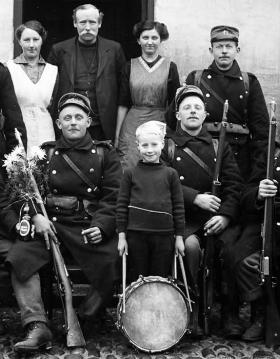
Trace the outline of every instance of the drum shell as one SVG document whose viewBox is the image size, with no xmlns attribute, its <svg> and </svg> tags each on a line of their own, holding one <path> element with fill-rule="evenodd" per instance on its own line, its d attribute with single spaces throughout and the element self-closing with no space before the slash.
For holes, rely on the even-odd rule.
<svg viewBox="0 0 280 359">
<path fill-rule="evenodd" d="M 132 283 L 126 288 L 125 295 L 125 313 L 123 313 L 123 297 L 120 298 L 117 310 L 117 315 L 118 319 L 117 326 L 134 346 L 143 351 L 152 353 L 165 351 L 179 342 L 187 330 L 190 316 L 190 312 L 188 302 L 183 292 L 178 287 L 173 280 L 155 276 L 145 277 L 140 276 L 138 280 Z"/>
</svg>

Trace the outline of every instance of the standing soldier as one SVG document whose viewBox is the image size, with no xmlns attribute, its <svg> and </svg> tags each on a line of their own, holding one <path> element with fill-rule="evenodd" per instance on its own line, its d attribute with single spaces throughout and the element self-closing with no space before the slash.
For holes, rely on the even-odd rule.
<svg viewBox="0 0 280 359">
<path fill-rule="evenodd" d="M 229 125 L 227 131 L 227 140 L 230 143 L 244 179 L 247 180 L 250 173 L 254 170 L 253 166 L 267 145 L 268 129 L 268 114 L 266 105 L 262 90 L 258 80 L 254 74 L 241 71 L 239 65 L 235 59 L 240 50 L 238 45 L 239 29 L 229 26 L 223 25 L 212 28 L 210 36 L 211 46 L 209 50 L 215 59 L 208 68 L 201 71 L 193 71 L 187 77 L 186 84 L 192 84 L 200 87 L 205 97 L 206 107 L 208 114 L 206 121 L 208 129 L 214 137 L 218 137 L 219 130 L 222 117 L 224 100 L 228 99 L 229 103 L 228 119 Z M 175 113 L 170 109 L 167 120 L 167 124 L 174 130 L 176 125 Z"/>
</svg>

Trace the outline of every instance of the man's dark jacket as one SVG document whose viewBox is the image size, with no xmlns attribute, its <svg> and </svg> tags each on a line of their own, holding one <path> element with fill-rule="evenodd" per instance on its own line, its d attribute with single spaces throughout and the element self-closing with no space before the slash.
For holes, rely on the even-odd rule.
<svg viewBox="0 0 280 359">
<path fill-rule="evenodd" d="M 117 114 L 117 105 L 120 79 L 122 68 L 125 63 L 125 59 L 123 51 L 119 43 L 98 36 L 98 68 L 96 82 L 96 96 L 101 125 L 104 133 L 107 139 L 114 140 Z M 59 86 L 56 100 L 56 104 L 63 94 L 70 92 L 74 92 L 74 80 L 76 65 L 76 47 L 77 37 L 55 44 L 51 50 L 47 61 L 58 66 L 59 76 Z"/>
<path fill-rule="evenodd" d="M 26 129 L 23 120 L 21 111 L 17 101 L 12 80 L 8 69 L 4 65 L 0 63 L 0 131 L 0 159 L 2 159 L 4 153 L 8 153 L 18 144 L 16 139 L 14 131 L 16 127 L 22 135 L 22 141 L 26 147 Z"/>
</svg>

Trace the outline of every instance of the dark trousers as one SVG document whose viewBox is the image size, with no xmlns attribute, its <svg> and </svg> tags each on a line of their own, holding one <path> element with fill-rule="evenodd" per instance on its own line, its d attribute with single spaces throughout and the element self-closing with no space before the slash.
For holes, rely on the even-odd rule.
<svg viewBox="0 0 280 359">
<path fill-rule="evenodd" d="M 174 234 L 157 233 L 134 231 L 128 231 L 127 236 L 128 248 L 129 272 L 128 276 L 130 281 L 134 281 L 138 279 L 139 275 L 148 276 L 157 276 L 166 277 L 170 274 L 174 250 Z"/>
<path fill-rule="evenodd" d="M 46 314 L 45 311 L 41 296 L 41 288 L 39 275 L 37 272 L 24 281 L 20 281 L 15 275 L 13 270 L 11 270 L 11 281 L 20 311 L 23 326 L 35 321 L 47 322 Z M 3 263 L 5 260 L 7 255 L 13 244 L 12 240 L 0 239 L 0 263 Z"/>
</svg>

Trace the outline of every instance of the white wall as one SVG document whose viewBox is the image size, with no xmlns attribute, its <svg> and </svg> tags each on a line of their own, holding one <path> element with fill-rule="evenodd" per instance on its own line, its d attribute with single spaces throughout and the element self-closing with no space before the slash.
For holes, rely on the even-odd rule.
<svg viewBox="0 0 280 359">
<path fill-rule="evenodd" d="M 162 52 L 169 56 L 178 65 L 180 75 L 186 75 L 192 70 L 207 67 L 213 61 L 208 51 L 209 46 L 210 30 L 213 26 L 225 24 L 237 27 L 240 31 L 240 43 L 241 51 L 237 59 L 243 70 L 255 73 L 260 80 L 267 102 L 274 96 L 278 103 L 278 114 L 280 105 L 280 0 L 155 0 L 155 16 L 156 20 L 163 22 L 167 25 L 170 35 L 169 40 L 163 44 Z"/>
<path fill-rule="evenodd" d="M 9 59 L 13 57 L 13 49 L 14 45 L 13 41 L 14 37 L 13 18 L 13 12 L 14 0 L 0 0 L 0 62 L 5 62 Z"/>
</svg>

